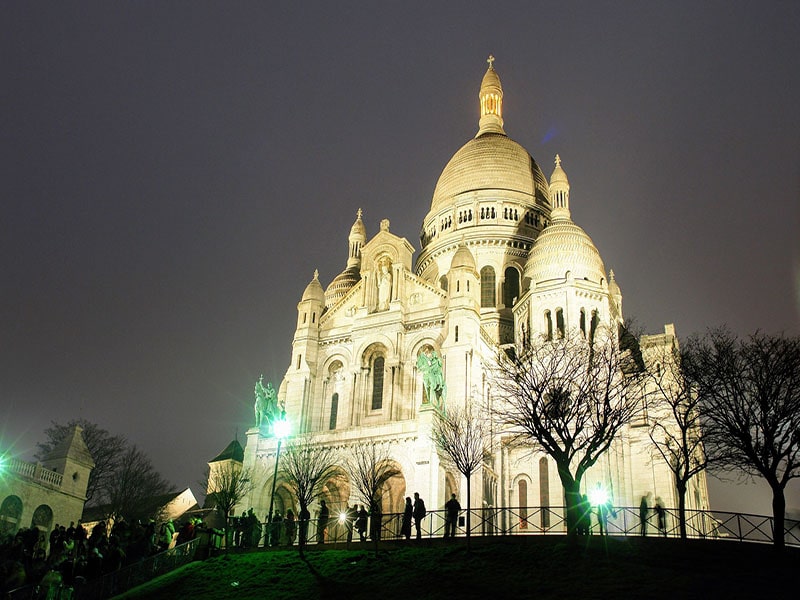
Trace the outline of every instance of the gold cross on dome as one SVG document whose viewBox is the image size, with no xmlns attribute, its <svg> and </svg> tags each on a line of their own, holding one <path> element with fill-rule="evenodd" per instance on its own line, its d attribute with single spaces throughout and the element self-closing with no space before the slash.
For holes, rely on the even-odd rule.
<svg viewBox="0 0 800 600">
<path fill-rule="evenodd" d="M 494 56 L 490 54 L 487 60 L 490 69 L 493 69 L 493 62 L 495 61 L 495 57 Z"/>
</svg>

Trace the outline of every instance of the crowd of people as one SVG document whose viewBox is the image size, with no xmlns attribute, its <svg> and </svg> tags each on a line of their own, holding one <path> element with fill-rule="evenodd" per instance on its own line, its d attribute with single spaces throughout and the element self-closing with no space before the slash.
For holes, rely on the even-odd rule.
<svg viewBox="0 0 800 600">
<path fill-rule="evenodd" d="M 169 519 L 158 525 L 152 520 L 145 523 L 117 519 L 110 528 L 106 521 L 100 521 L 89 530 L 80 521 L 67 526 L 56 524 L 49 535 L 37 527 L 22 528 L 0 540 L 0 589 L 3 593 L 27 585 L 74 587 L 82 582 L 119 570 L 123 567 L 193 539 L 199 535 L 206 536 L 207 544 L 213 544 L 213 538 L 218 537 L 221 541 L 221 532 L 205 527 L 200 519 L 186 518 L 177 530 L 173 521 Z"/>
<path fill-rule="evenodd" d="M 296 516 L 290 508 L 283 514 L 276 510 L 271 520 L 268 514 L 261 523 L 251 507 L 238 516 L 231 517 L 229 523 L 229 547 L 242 548 L 289 546 L 299 543 L 306 544 L 312 543 L 325 544 L 334 539 L 344 539 L 349 544 L 355 537 L 362 542 L 381 539 L 383 518 L 379 505 L 373 505 L 370 510 L 359 504 L 347 505 L 338 514 L 332 515 L 327 502 L 323 499 L 313 521 L 309 509 L 302 508 Z M 407 539 L 411 538 L 413 526 L 416 531 L 416 538 L 421 539 L 423 522 L 427 514 L 424 501 L 415 492 L 413 504 L 410 497 L 406 498 L 406 509 L 402 519 L 400 534 Z M 454 495 L 445 505 L 447 530 L 451 536 L 455 536 L 457 518 L 461 508 Z"/>
</svg>

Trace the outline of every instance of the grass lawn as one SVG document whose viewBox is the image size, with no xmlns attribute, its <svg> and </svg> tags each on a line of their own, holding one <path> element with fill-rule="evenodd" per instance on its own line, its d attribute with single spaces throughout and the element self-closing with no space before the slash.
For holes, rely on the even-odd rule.
<svg viewBox="0 0 800 600">
<path fill-rule="evenodd" d="M 457 600 L 477 598 L 495 600 L 515 597 L 543 599 L 579 598 L 716 599 L 748 598 L 800 598 L 800 549 L 790 548 L 780 555 L 770 546 L 734 542 L 645 538 L 603 538 L 596 536 L 580 539 L 577 547 L 570 547 L 562 536 L 518 536 L 506 538 L 473 538 L 471 551 L 467 551 L 466 540 L 423 540 L 422 544 L 395 542 L 382 544 L 376 556 L 372 543 L 353 545 L 354 550 L 308 548 L 303 561 L 297 550 L 262 550 L 224 555 L 187 565 L 116 598 L 123 599 L 255 599 L 298 600 L 347 598 L 357 600 Z"/>
</svg>

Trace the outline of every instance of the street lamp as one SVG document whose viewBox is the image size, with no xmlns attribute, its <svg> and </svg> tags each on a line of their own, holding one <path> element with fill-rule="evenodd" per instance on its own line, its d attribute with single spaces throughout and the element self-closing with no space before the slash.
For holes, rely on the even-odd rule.
<svg viewBox="0 0 800 600">
<path fill-rule="evenodd" d="M 270 504 L 268 516 L 268 523 L 272 524 L 273 518 L 273 513 L 274 499 L 280 454 L 282 440 L 289 435 L 289 424 L 285 417 L 285 410 L 282 410 L 280 418 L 273 423 L 273 432 L 278 441 L 272 487 L 270 498 Z"/>
</svg>

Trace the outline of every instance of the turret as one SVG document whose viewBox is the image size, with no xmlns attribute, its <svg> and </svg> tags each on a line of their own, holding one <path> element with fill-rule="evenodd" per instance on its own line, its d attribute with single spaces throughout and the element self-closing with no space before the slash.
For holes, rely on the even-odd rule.
<svg viewBox="0 0 800 600">
<path fill-rule="evenodd" d="M 63 475 L 61 491 L 85 500 L 89 476 L 95 465 L 94 461 L 82 435 L 82 428 L 76 425 L 64 438 L 64 439 L 47 454 L 42 461 L 42 466 L 55 471 Z"/>
<path fill-rule="evenodd" d="M 490 55 L 488 59 L 489 67 L 483 78 L 479 94 L 480 108 L 480 113 L 479 130 L 475 137 L 477 137 L 486 133 L 497 133 L 505 135 L 503 124 L 502 112 L 503 92 L 499 76 L 493 67 L 494 57 Z"/>
</svg>

